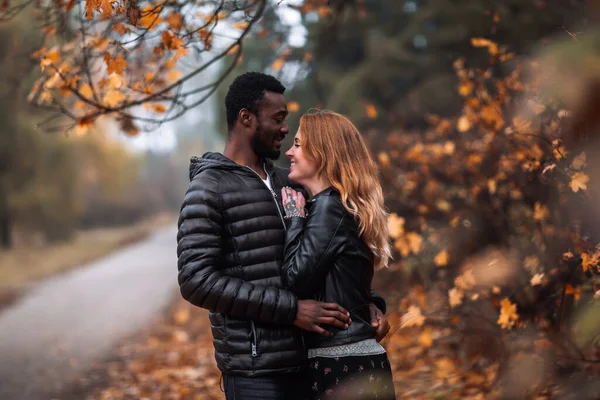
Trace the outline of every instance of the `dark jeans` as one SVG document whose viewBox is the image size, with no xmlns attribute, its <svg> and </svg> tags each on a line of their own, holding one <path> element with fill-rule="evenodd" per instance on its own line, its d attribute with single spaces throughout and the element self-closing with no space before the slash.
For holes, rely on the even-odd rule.
<svg viewBox="0 0 600 400">
<path fill-rule="evenodd" d="M 246 377 L 223 374 L 223 380 L 226 400 L 308 400 L 310 393 L 310 389 L 307 373 L 294 373 L 292 374 L 284 374 L 265 377 Z"/>
</svg>

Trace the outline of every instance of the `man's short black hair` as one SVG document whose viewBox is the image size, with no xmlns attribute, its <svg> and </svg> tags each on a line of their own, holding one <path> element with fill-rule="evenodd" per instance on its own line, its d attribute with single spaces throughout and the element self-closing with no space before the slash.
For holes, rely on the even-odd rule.
<svg viewBox="0 0 600 400">
<path fill-rule="evenodd" d="M 229 87 L 225 100 L 227 123 L 228 129 L 232 130 L 240 110 L 244 108 L 258 116 L 259 103 L 263 98 L 266 91 L 284 94 L 285 88 L 281 82 L 274 77 L 260 72 L 247 72 L 237 77 Z"/>
</svg>

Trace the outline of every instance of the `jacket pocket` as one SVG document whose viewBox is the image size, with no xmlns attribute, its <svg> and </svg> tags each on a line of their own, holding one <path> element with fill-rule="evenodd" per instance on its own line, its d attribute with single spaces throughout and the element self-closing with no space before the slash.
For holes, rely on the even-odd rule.
<svg viewBox="0 0 600 400">
<path fill-rule="evenodd" d="M 251 332 L 251 353 L 252 357 L 257 357 L 258 355 L 258 351 L 257 344 L 258 340 L 257 338 L 256 329 L 254 321 L 250 321 Z"/>
</svg>

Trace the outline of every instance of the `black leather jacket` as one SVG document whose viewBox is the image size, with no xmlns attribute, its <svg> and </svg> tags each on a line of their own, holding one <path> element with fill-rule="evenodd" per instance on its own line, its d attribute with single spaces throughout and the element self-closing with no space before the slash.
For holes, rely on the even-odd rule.
<svg viewBox="0 0 600 400">
<path fill-rule="evenodd" d="M 375 331 L 370 322 L 369 304 L 372 300 L 371 284 L 374 273 L 374 258 L 372 252 L 358 234 L 358 224 L 353 216 L 343 207 L 340 194 L 332 188 L 328 188 L 309 200 L 306 206 L 307 218 L 293 217 L 287 220 L 288 225 L 283 270 L 285 286 L 297 294 L 301 298 L 315 298 L 321 301 L 337 303 L 349 311 L 352 322 L 347 330 L 339 330 L 331 326 L 325 328 L 335 334 L 329 338 L 311 334 L 306 336 L 311 348 L 325 347 L 350 343 L 373 337 Z"/>
<path fill-rule="evenodd" d="M 258 175 L 248 167 L 240 166 L 219 153 L 207 153 L 201 158 L 193 157 L 190 166 L 190 183 L 181 208 L 177 233 L 178 278 L 182 296 L 193 304 L 211 311 L 209 315 L 217 364 L 221 371 L 234 375 L 255 376 L 294 372 L 306 366 L 306 349 L 302 331 L 293 325 L 297 308 L 297 296 L 283 288 L 281 269 L 284 257 L 285 231 L 280 193 L 283 186 L 290 186 L 298 190 L 302 189 L 287 178 L 289 171 L 266 161 L 266 169 L 271 179 L 272 192 Z M 380 309 L 385 310 L 385 303 L 382 298 L 375 296 L 374 301 Z"/>
</svg>

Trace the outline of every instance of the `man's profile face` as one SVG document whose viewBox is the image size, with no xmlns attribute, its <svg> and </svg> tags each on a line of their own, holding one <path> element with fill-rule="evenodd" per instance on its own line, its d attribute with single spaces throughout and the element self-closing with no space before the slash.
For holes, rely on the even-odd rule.
<svg viewBox="0 0 600 400">
<path fill-rule="evenodd" d="M 284 138 L 289 132 L 286 120 L 288 113 L 286 100 L 282 94 L 266 91 L 263 99 L 259 104 L 256 129 L 251 139 L 251 145 L 255 153 L 261 158 L 278 159 L 280 155 L 280 151 Z"/>
</svg>

